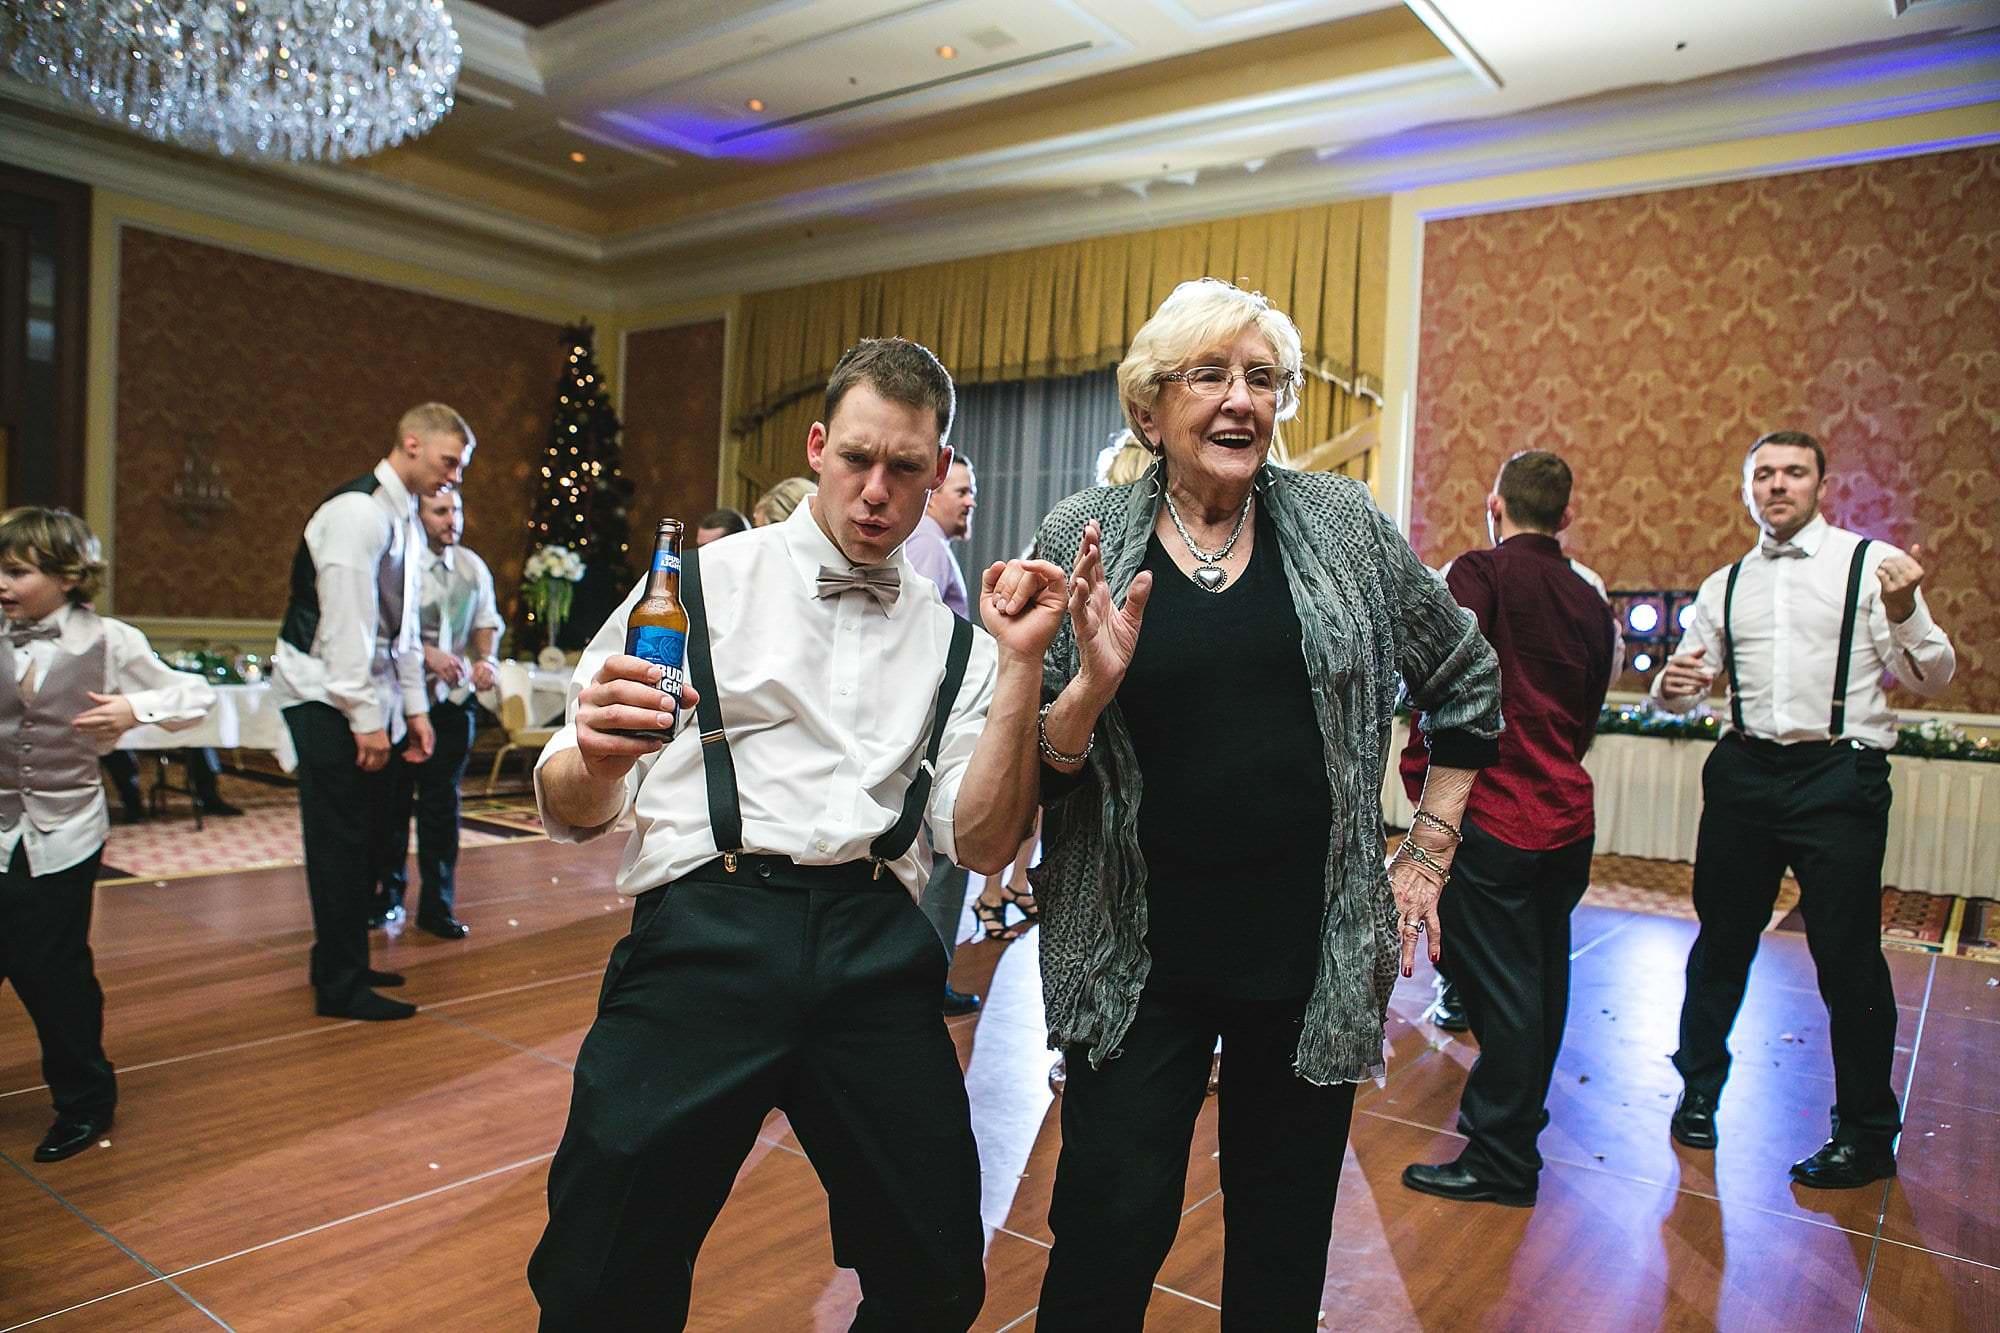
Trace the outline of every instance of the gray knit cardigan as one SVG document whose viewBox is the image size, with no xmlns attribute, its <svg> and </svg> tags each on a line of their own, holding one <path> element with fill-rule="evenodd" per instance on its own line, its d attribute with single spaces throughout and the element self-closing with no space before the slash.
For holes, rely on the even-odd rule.
<svg viewBox="0 0 2000 1333">
<path fill-rule="evenodd" d="M 1378 800 L 1399 684 L 1428 705 L 1427 734 L 1455 728 L 1489 740 L 1501 732 L 1499 671 L 1495 654 L 1438 575 L 1425 567 L 1357 480 L 1264 467 L 1257 482 L 1259 499 L 1272 516 L 1298 621 L 1324 749 L 1332 811 L 1320 961 L 1293 1067 L 1317 1085 L 1379 1077 L 1384 1069 L 1384 1019 L 1400 961 L 1394 902 L 1384 868 L 1385 841 Z M 1043 860 L 1031 876 L 1041 913 L 1040 961 L 1051 1047 L 1082 1047 L 1094 1067 L 1118 1053 L 1148 976 L 1146 870 L 1136 834 L 1143 783 L 1128 730 L 1115 700 L 1100 717 L 1082 780 L 1045 807 Z M 1038 529 L 1037 554 L 1069 569 L 1086 521 L 1099 521 L 1107 581 L 1118 604 L 1141 566 L 1160 503 L 1163 464 L 1135 483 L 1087 490 L 1060 502 Z M 1045 656 L 1044 697 L 1054 698 L 1079 669 L 1073 628 L 1066 622 Z M 1257 680 L 1203 679 L 1200 662 L 1190 662 L 1189 692 L 1256 690 Z"/>
</svg>

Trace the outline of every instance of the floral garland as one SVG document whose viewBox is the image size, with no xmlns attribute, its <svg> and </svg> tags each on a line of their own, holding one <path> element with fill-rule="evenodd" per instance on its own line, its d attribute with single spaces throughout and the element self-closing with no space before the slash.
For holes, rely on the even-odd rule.
<svg viewBox="0 0 2000 1333">
<path fill-rule="evenodd" d="M 1715 741 L 1720 733 L 1719 718 L 1703 709 L 1687 715 L 1672 714 L 1640 704 L 1606 705 L 1601 709 L 1596 730 L 1598 735 L 1628 735 L 1675 740 Z M 1900 726 L 1892 753 L 1909 757 L 2000 763 L 2000 745 L 1988 736 L 1972 736 L 1960 725 L 1930 718 L 1918 724 Z M 1408 716 L 1407 704 L 1398 707 L 1399 715 Z"/>
</svg>

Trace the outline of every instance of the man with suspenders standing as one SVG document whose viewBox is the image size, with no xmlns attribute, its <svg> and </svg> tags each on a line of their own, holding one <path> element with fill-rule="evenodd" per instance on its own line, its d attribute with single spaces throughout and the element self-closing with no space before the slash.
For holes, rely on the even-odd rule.
<svg viewBox="0 0 2000 1333">
<path fill-rule="evenodd" d="M 928 350 L 900 339 L 865 340 L 840 358 L 806 448 L 821 489 L 786 520 L 683 555 L 680 596 L 688 615 L 688 683 L 679 702 L 699 723 L 681 727 L 658 668 L 622 652 L 632 595 L 597 634 L 574 676 L 568 722 L 537 765 L 538 803 L 551 838 L 580 842 L 635 818 L 617 886 L 635 901 L 631 933 L 613 949 L 594 1024 L 579 1052 L 568 1125 L 549 1172 L 549 1224 L 528 1268 L 545 1329 L 679 1329 L 686 1324 L 694 1259 L 770 1109 L 781 1108 L 827 1190 L 836 1261 L 861 1277 L 856 1329 L 965 1330 L 984 1299 L 978 1163 L 960 1067 L 938 1008 L 948 959 L 916 903 L 931 870 L 919 823 L 940 855 L 987 873 L 1007 864 L 1030 824 L 1040 781 L 1035 742 L 1043 654 L 1065 612 L 1063 572 L 1051 563 L 1015 561 L 986 570 L 979 602 L 990 637 L 950 613 L 900 549 L 951 466 L 952 381 Z"/>
<path fill-rule="evenodd" d="M 1763 535 L 1757 549 L 1704 580 L 1687 634 L 1653 685 L 1654 698 L 1669 711 L 1686 712 L 1707 696 L 1719 673 L 1728 683 L 1729 719 L 1705 767 L 1693 893 L 1701 928 L 1689 956 L 1676 1065 L 1686 1085 L 1670 1123 L 1674 1139 L 1690 1148 L 1713 1149 L 1717 1144 L 1716 1107 L 1731 1060 L 1725 1044 L 1743 997 L 1749 969 L 1787 866 L 1799 880 L 1808 941 L 1829 1015 L 1835 1086 L 1831 1139 L 1816 1153 L 1791 1167 L 1792 1179 L 1811 1188 L 1855 1188 L 1895 1174 L 1894 1145 L 1902 1123 L 1890 1075 L 1897 1015 L 1890 977 L 1880 946 L 1881 877 L 1891 796 L 1887 753 L 1896 742 L 1896 718 L 1882 690 L 1885 672 L 1918 695 L 1935 697 L 1953 678 L 1955 653 L 1921 597 L 1921 547 L 1907 553 L 1832 526 L 1818 512 L 1826 487 L 1825 451 L 1811 435 L 1781 430 L 1756 440 L 1745 459 L 1745 500 Z"/>
</svg>

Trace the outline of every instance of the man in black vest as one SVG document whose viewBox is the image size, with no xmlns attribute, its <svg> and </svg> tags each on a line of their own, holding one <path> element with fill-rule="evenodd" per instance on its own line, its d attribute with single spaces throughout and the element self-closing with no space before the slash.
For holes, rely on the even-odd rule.
<svg viewBox="0 0 2000 1333">
<path fill-rule="evenodd" d="M 785 520 L 684 555 L 689 687 L 677 701 L 660 687 L 660 670 L 622 652 L 629 598 L 596 635 L 572 681 L 568 724 L 544 751 L 535 780 L 545 827 L 556 841 L 584 841 L 636 817 L 617 887 L 635 901 L 631 933 L 612 952 L 596 1020 L 579 1053 L 569 1122 L 549 1174 L 550 1223 L 528 1269 L 546 1329 L 683 1328 L 696 1254 L 770 1108 L 781 1108 L 828 1191 L 836 1262 L 858 1270 L 863 1297 L 855 1328 L 965 1330 L 984 1294 L 978 1162 L 962 1075 L 938 1006 L 948 960 L 917 904 L 931 867 L 920 824 L 938 854 L 987 873 L 1006 865 L 1028 828 L 1039 789 L 1035 723 L 1043 653 L 1065 614 L 1064 575 L 1049 562 L 1014 562 L 986 570 L 980 604 L 990 638 L 947 610 L 901 549 L 951 465 L 952 381 L 928 350 L 897 338 L 861 342 L 836 365 L 806 450 L 821 489 Z M 698 726 L 675 729 L 677 704 L 697 708 Z"/>
<path fill-rule="evenodd" d="M 419 554 L 426 544 L 416 500 L 458 484 L 476 443 L 461 415 L 441 403 L 412 407 L 398 423 L 395 446 L 371 473 L 335 489 L 314 511 L 295 555 L 289 604 L 272 660 L 271 683 L 297 752 L 302 831 L 315 934 L 310 970 L 318 1015 L 375 1021 L 408 1018 L 416 1008 L 378 995 L 371 987 L 401 985 L 400 975 L 369 969 L 367 907 L 373 883 L 375 831 L 390 809 L 387 765 L 394 746 L 412 763 L 422 763 L 433 750 L 419 629 Z"/>
<path fill-rule="evenodd" d="M 1890 1075 L 1897 1016 L 1890 976 L 1880 948 L 1881 876 L 1891 798 L 1887 752 L 1895 745 L 1897 719 L 1883 692 L 1885 674 L 1922 697 L 1939 695 L 1953 678 L 1955 653 L 1921 597 L 1922 557 L 1832 526 L 1818 512 L 1826 489 L 1825 450 L 1808 434 L 1781 430 L 1753 442 L 1744 465 L 1744 499 L 1763 536 L 1757 548 L 1703 582 L 1687 634 L 1654 683 L 1654 698 L 1669 711 L 1686 712 L 1708 695 L 1719 673 L 1728 680 L 1729 720 L 1705 768 L 1693 892 L 1701 928 L 1688 959 L 1676 1065 L 1686 1085 L 1670 1123 L 1674 1139 L 1692 1149 L 1716 1147 L 1716 1108 L 1731 1060 L 1725 1043 L 1743 998 L 1750 966 L 1788 866 L 1798 878 L 1809 945 L 1829 1014 L 1835 1091 L 1830 1141 L 1790 1169 L 1793 1179 L 1812 1188 L 1855 1188 L 1895 1174 L 1894 1144 L 1902 1122 Z"/>
</svg>

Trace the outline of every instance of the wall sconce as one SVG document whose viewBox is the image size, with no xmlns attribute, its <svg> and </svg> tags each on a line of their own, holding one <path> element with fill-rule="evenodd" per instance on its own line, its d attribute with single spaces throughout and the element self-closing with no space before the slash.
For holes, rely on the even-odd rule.
<svg viewBox="0 0 2000 1333">
<path fill-rule="evenodd" d="M 232 495 L 223 480 L 220 466 L 208 459 L 200 444 L 190 441 L 185 456 L 172 484 L 170 498 L 174 507 L 191 527 L 204 528 L 218 515 L 235 507 Z"/>
</svg>

